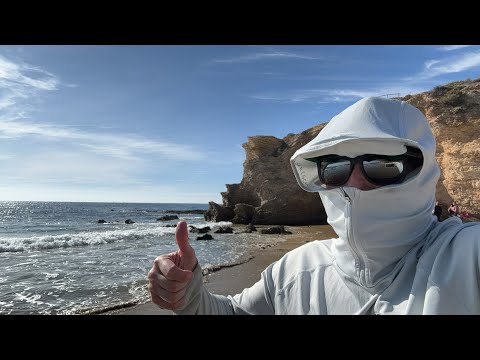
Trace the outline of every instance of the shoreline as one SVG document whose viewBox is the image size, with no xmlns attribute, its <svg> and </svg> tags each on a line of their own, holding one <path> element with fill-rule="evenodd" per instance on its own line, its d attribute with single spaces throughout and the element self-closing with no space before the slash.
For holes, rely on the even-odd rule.
<svg viewBox="0 0 480 360">
<path fill-rule="evenodd" d="M 251 286 L 261 278 L 261 273 L 267 266 L 281 258 L 285 254 L 291 250 L 311 241 L 328 239 L 337 237 L 332 228 L 328 225 L 311 225 L 309 226 L 285 226 L 286 230 L 292 231 L 291 235 L 263 235 L 277 238 L 276 243 L 270 246 L 263 246 L 251 249 L 249 256 L 241 260 L 231 264 L 227 264 L 206 268 L 202 267 L 204 285 L 210 292 L 221 295 L 234 295 Z M 150 301 L 139 304 L 129 303 L 95 312 L 89 313 L 85 315 L 173 315 L 173 311 L 161 309 Z M 258 229 L 265 228 L 271 226 L 257 226 Z"/>
</svg>

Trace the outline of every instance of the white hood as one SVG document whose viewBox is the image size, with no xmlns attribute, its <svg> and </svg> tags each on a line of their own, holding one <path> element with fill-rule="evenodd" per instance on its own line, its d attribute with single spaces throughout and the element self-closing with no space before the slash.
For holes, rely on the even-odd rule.
<svg viewBox="0 0 480 360">
<path fill-rule="evenodd" d="M 431 214 L 435 203 L 435 189 L 440 173 L 435 157 L 435 139 L 425 116 L 416 108 L 404 102 L 385 98 L 369 97 L 357 102 L 330 120 L 329 124 L 311 141 L 295 152 L 291 159 L 291 164 L 298 183 L 304 190 L 319 193 L 327 214 L 327 220 L 339 237 L 334 246 L 334 254 L 337 266 L 347 275 L 365 287 L 377 292 L 378 286 L 385 287 L 392 280 L 401 265 L 401 260 L 408 251 L 425 239 L 427 233 L 436 222 L 436 217 Z M 364 154 L 375 154 L 398 155 L 406 152 L 406 144 L 421 149 L 424 159 L 423 166 L 419 173 L 401 184 L 384 186 L 373 190 L 365 191 L 350 187 L 343 187 L 327 190 L 319 185 L 316 163 L 304 159 L 321 155 L 334 154 L 352 157 Z"/>
</svg>

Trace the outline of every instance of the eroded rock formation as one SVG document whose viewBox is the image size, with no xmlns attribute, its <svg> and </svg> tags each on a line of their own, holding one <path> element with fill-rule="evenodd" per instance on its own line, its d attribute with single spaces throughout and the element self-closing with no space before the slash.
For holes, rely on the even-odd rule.
<svg viewBox="0 0 480 360">
<path fill-rule="evenodd" d="M 430 91 L 402 98 L 404 100 L 420 109 L 425 114 L 431 125 L 437 141 L 437 149 L 436 156 L 441 169 L 441 177 L 437 185 L 437 198 L 445 215 L 448 207 L 454 199 L 460 207 L 460 211 L 465 211 L 478 216 L 480 212 L 480 79 L 472 80 L 458 81 L 437 87 Z"/>
<path fill-rule="evenodd" d="M 289 161 L 294 152 L 313 138 L 325 124 L 320 124 L 298 134 L 290 134 L 281 139 L 270 136 L 252 136 L 242 145 L 246 152 L 246 159 L 243 165 L 244 169 L 242 181 L 238 184 L 226 184 L 227 191 L 222 193 L 223 207 L 211 202 L 205 218 L 210 221 L 220 221 L 216 214 L 222 214 L 222 220 L 227 220 L 224 215 L 233 214 L 229 220 L 235 223 L 249 224 L 288 225 L 297 225 L 320 224 L 325 223 L 326 215 L 318 193 L 310 193 L 303 190 L 297 184 Z"/>
</svg>

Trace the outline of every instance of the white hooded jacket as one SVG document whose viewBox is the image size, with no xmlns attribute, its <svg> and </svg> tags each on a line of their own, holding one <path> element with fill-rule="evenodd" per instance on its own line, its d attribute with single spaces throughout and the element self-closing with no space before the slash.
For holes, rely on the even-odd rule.
<svg viewBox="0 0 480 360">
<path fill-rule="evenodd" d="M 435 190 L 440 172 L 435 156 L 435 139 L 425 116 L 416 108 L 404 102 L 384 98 L 368 97 L 357 102 L 333 118 L 315 138 L 296 152 L 291 159 L 292 168 L 299 184 L 304 190 L 319 193 L 327 214 L 327 220 L 339 237 L 335 239 L 311 242 L 288 253 L 281 259 L 268 267 L 262 274 L 262 279 L 250 288 L 233 297 L 210 294 L 202 285 L 201 269 L 197 268 L 186 294 L 187 304 L 178 314 L 480 314 L 480 223 L 462 224 L 459 218 L 453 217 L 439 223 L 432 213 L 435 203 Z M 364 154 L 398 155 L 406 152 L 406 145 L 420 149 L 425 160 L 419 172 L 400 184 L 389 185 L 367 191 L 345 186 L 327 190 L 319 184 L 316 163 L 304 159 L 323 155 L 334 154 L 352 157 Z"/>
</svg>

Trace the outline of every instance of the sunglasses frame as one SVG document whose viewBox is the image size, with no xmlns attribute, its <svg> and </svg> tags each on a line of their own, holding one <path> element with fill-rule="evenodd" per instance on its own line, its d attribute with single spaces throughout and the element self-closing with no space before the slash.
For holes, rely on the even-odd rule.
<svg viewBox="0 0 480 360">
<path fill-rule="evenodd" d="M 373 184 L 381 186 L 396 184 L 398 184 L 404 181 L 407 174 L 419 166 L 423 166 L 423 157 L 420 150 L 412 147 L 407 146 L 407 152 L 403 154 L 390 156 L 391 155 L 369 154 L 365 154 L 352 158 L 344 156 L 334 155 L 328 155 L 304 159 L 316 163 L 319 179 L 325 186 L 332 187 L 339 187 L 345 185 L 350 178 L 355 164 L 359 162 L 361 171 L 366 179 Z M 397 176 L 393 178 L 378 180 L 373 179 L 367 175 L 362 162 L 369 159 L 382 159 L 390 161 L 396 161 L 401 160 L 404 166 L 402 172 Z M 335 184 L 327 184 L 323 176 L 323 172 L 321 166 L 322 162 L 329 160 L 342 161 L 348 161 L 350 164 L 350 168 L 348 176 L 345 181 Z M 417 166 L 413 166 L 415 161 L 420 162 Z M 394 182 L 389 181 L 394 179 Z"/>
</svg>

